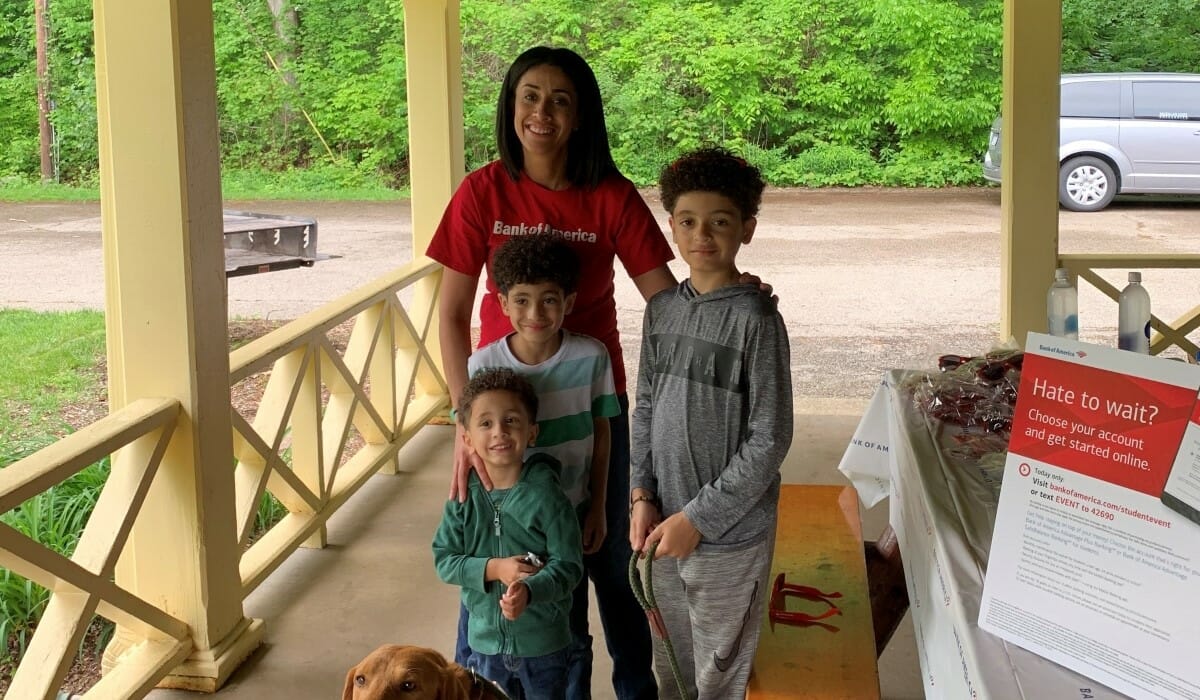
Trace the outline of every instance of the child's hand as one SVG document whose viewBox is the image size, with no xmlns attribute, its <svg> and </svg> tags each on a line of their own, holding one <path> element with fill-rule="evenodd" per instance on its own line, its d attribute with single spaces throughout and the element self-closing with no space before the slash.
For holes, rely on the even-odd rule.
<svg viewBox="0 0 1200 700">
<path fill-rule="evenodd" d="M 656 527 L 646 538 L 645 547 L 649 548 L 654 542 L 659 542 L 655 554 L 655 559 L 667 556 L 683 559 L 690 555 L 698 545 L 701 539 L 701 534 L 682 511 L 669 517 Z"/>
<path fill-rule="evenodd" d="M 517 619 L 523 613 L 529 602 L 529 588 L 522 582 L 517 582 L 509 586 L 507 590 L 501 598 L 500 605 L 503 616 L 508 620 L 512 621 Z"/>
<path fill-rule="evenodd" d="M 630 530 L 629 537 L 632 551 L 642 553 L 648 545 L 647 537 L 659 524 L 661 520 L 661 514 L 654 502 L 642 500 L 635 503 L 632 508 L 630 516 Z"/>
<path fill-rule="evenodd" d="M 510 587 L 539 570 L 534 566 L 526 562 L 524 555 L 515 555 L 510 557 L 489 559 L 486 565 L 485 576 L 485 581 L 499 581 Z"/>
<path fill-rule="evenodd" d="M 465 503 L 467 497 L 470 471 L 475 470 L 485 488 L 489 491 L 494 487 L 486 467 L 476 452 L 466 444 L 464 436 L 465 429 L 460 423 L 456 423 L 455 431 L 454 468 L 450 489 L 449 498 Z"/>
<path fill-rule="evenodd" d="M 603 504 L 598 505 L 594 500 L 585 518 L 582 536 L 583 554 L 593 554 L 599 550 L 605 539 L 607 532 L 606 516 Z"/>
</svg>

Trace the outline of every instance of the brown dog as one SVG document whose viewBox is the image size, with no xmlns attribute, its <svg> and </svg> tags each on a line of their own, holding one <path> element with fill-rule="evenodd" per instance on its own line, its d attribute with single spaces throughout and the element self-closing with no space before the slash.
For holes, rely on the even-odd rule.
<svg viewBox="0 0 1200 700">
<path fill-rule="evenodd" d="M 342 700 L 482 700 L 493 697 L 485 691 L 486 685 L 476 683 L 471 673 L 456 663 L 449 662 L 437 651 L 423 647 L 396 645 L 382 645 L 347 672 Z"/>
</svg>

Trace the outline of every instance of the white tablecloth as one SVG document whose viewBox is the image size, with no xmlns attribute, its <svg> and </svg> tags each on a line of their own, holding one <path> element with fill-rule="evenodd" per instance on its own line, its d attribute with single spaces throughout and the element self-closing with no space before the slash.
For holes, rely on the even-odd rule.
<svg viewBox="0 0 1200 700">
<path fill-rule="evenodd" d="M 977 628 L 977 620 L 994 524 L 1002 463 L 974 459 L 972 453 L 980 448 L 979 435 L 930 419 L 914 408 L 905 388 L 926 375 L 920 372 L 896 370 L 886 373 L 839 467 L 858 490 L 867 507 L 890 495 L 890 523 L 900 543 L 926 697 L 959 700 L 973 698 L 1003 700 L 1080 700 L 1086 698 L 1114 700 L 1125 696 Z"/>
</svg>

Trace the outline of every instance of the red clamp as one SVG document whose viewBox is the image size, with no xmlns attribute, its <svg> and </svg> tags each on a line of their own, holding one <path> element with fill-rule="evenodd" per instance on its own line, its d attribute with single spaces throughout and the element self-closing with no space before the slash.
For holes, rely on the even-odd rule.
<svg viewBox="0 0 1200 700">
<path fill-rule="evenodd" d="M 785 583 L 785 575 L 782 571 L 775 579 L 769 605 L 769 619 L 773 622 L 798 625 L 807 625 L 835 615 L 841 615 L 842 611 L 832 599 L 842 597 L 841 592 L 826 593 L 805 585 Z M 829 608 L 814 616 L 803 612 L 787 610 L 785 597 L 792 596 L 826 604 Z"/>
</svg>

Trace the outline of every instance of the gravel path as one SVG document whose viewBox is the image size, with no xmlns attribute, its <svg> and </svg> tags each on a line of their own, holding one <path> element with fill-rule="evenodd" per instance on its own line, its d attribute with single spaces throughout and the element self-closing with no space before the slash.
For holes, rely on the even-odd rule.
<svg viewBox="0 0 1200 700">
<path fill-rule="evenodd" d="M 999 318 L 1000 194 L 996 188 L 932 190 L 875 189 L 779 190 L 767 192 L 754 241 L 740 253 L 741 265 L 774 285 L 791 334 L 797 410 L 857 410 L 869 395 L 882 370 L 894 367 L 931 367 L 939 353 L 977 353 L 995 342 Z M 411 213 L 408 203 L 310 202 L 229 202 L 226 208 L 315 218 L 319 224 L 319 251 L 342 256 L 307 268 L 231 278 L 227 287 L 230 318 L 291 319 L 411 259 Z M 103 283 L 98 204 L 0 204 L 0 307 L 58 310 L 103 307 Z M 1200 250 L 1200 201 L 1128 198 L 1097 214 L 1060 213 L 1060 249 L 1065 252 L 1183 253 Z M 1144 277 L 1157 314 L 1173 319 L 1197 303 L 1196 272 L 1149 270 Z M 1116 306 L 1087 285 L 1079 291 L 1083 339 L 1110 344 L 1115 337 Z M 635 369 L 642 302 L 626 276 L 617 272 L 618 315 L 631 371 Z M 665 227 L 667 219 L 655 197 L 646 195 Z M 1113 272 L 1110 280 L 1123 287 L 1124 272 Z"/>
</svg>

